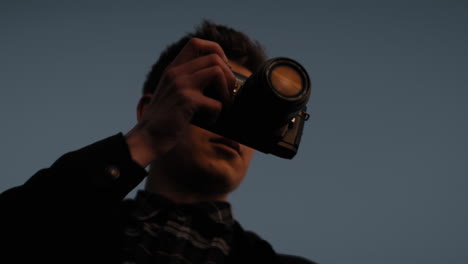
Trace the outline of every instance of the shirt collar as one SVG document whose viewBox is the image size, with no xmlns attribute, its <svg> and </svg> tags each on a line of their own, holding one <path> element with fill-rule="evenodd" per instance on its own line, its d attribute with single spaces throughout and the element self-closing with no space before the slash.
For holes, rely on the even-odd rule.
<svg viewBox="0 0 468 264">
<path fill-rule="evenodd" d="M 207 218 L 212 221 L 223 225 L 232 226 L 235 222 L 233 218 L 231 205 L 227 202 L 221 201 L 204 202 L 191 204 L 180 203 L 176 203 L 158 194 L 145 191 L 139 191 L 135 199 L 141 214 L 137 217 L 141 220 L 147 220 L 155 216 L 160 212 L 164 210 L 174 211 L 178 211 L 191 216 Z"/>
</svg>

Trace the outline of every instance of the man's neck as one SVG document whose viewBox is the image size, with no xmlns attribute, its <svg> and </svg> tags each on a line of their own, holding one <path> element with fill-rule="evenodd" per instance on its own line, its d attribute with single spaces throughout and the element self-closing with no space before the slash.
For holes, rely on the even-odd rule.
<svg viewBox="0 0 468 264">
<path fill-rule="evenodd" d="M 222 201 L 227 201 L 229 195 L 225 194 L 209 194 L 197 193 L 189 191 L 178 185 L 169 180 L 168 178 L 161 174 L 156 174 L 154 170 L 150 170 L 146 183 L 145 187 L 145 191 L 152 193 L 156 193 L 176 203 L 181 203 L 188 204 L 205 202 Z"/>
</svg>

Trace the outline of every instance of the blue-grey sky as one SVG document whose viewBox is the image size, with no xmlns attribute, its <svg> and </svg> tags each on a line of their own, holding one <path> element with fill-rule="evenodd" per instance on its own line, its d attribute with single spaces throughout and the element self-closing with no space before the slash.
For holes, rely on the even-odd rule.
<svg viewBox="0 0 468 264">
<path fill-rule="evenodd" d="M 204 18 L 240 29 L 264 44 L 270 56 L 285 56 L 298 60 L 307 68 L 312 78 L 313 90 L 309 106 L 311 117 L 306 126 L 300 151 L 295 159 L 291 161 L 260 153 L 256 154 L 245 182 L 231 197 L 235 215 L 244 227 L 255 231 L 270 242 L 277 251 L 301 255 L 322 263 L 426 263 L 468 263 L 468 161 L 467 91 L 468 75 L 468 5 L 466 1 L 408 1 L 404 2 L 354 1 L 163 1 L 4 1 L 0 3 L 0 129 L 1 191 L 23 183 L 38 170 L 48 166 L 63 154 L 119 132 L 127 132 L 135 123 L 135 108 L 146 73 L 163 48 L 189 31 Z"/>
</svg>

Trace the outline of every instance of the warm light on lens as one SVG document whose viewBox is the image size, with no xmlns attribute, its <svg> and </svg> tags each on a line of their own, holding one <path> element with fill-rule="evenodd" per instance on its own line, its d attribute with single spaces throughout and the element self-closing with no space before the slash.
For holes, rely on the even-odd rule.
<svg viewBox="0 0 468 264">
<path fill-rule="evenodd" d="M 279 93 L 284 96 L 289 97 L 294 96 L 298 94 L 302 91 L 303 87 L 303 82 L 300 73 L 295 69 L 291 67 L 282 65 L 281 66 L 277 66 L 273 68 L 270 75 L 270 79 L 274 89 Z"/>
</svg>

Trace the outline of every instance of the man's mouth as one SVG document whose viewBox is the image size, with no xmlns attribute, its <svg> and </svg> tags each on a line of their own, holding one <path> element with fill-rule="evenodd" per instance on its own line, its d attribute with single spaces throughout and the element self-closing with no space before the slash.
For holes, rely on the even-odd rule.
<svg viewBox="0 0 468 264">
<path fill-rule="evenodd" d="M 219 138 L 214 138 L 210 139 L 211 142 L 218 143 L 225 145 L 234 150 L 239 154 L 240 154 L 240 144 L 235 141 L 229 139 L 224 137 L 217 137 Z"/>
</svg>

